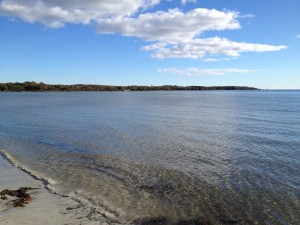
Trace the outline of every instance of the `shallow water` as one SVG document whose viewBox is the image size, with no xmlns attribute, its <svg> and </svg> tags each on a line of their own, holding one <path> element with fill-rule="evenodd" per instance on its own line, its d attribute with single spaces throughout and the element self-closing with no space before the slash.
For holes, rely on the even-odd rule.
<svg viewBox="0 0 300 225">
<path fill-rule="evenodd" d="M 141 217 L 156 217 L 175 222 L 183 220 L 203 219 L 215 224 L 300 224 L 300 91 L 195 91 L 165 92 L 158 92 L 32 93 L 0 93 L 0 146 L 12 160 L 33 174 L 49 182 L 49 187 L 58 193 L 68 195 L 94 207 L 99 207 L 116 220 L 128 222 Z"/>
</svg>

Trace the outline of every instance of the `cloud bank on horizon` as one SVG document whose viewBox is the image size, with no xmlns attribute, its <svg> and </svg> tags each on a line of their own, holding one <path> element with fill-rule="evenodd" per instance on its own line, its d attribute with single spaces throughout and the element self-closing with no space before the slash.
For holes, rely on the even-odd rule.
<svg viewBox="0 0 300 225">
<path fill-rule="evenodd" d="M 166 69 L 159 69 L 158 72 L 165 73 L 169 73 L 181 75 L 186 76 L 209 76 L 222 75 L 238 73 L 238 74 L 245 73 L 256 72 L 256 70 L 237 69 L 236 68 L 220 69 L 207 69 L 193 68 L 189 68 L 182 70 L 181 70 L 174 68 L 168 68 Z"/>
<path fill-rule="evenodd" d="M 229 60 L 239 57 L 242 52 L 258 52 L 279 51 L 288 47 L 283 45 L 278 46 L 266 44 L 261 44 L 242 42 L 237 42 L 224 38 L 216 36 L 208 38 L 201 38 L 201 34 L 206 31 L 236 30 L 241 28 L 239 18 L 245 17 L 234 11 L 198 8 L 188 11 L 184 11 L 177 8 L 169 9 L 165 11 L 155 11 L 155 6 L 161 3 L 160 0 L 121 0 L 117 1 L 105 0 L 70 0 L 66 1 L 54 0 L 2 0 L 0 3 L 0 15 L 20 19 L 30 23 L 40 23 L 48 27 L 55 28 L 60 28 L 69 23 L 80 24 L 86 25 L 91 24 L 95 25 L 99 34 L 118 34 L 131 37 L 138 37 L 149 43 L 141 49 L 152 52 L 152 57 L 160 59 L 173 58 L 180 58 L 201 59 L 205 61 Z M 181 0 L 182 5 L 190 3 L 197 3 L 193 0 Z M 223 56 L 218 59 L 213 58 Z"/>
</svg>

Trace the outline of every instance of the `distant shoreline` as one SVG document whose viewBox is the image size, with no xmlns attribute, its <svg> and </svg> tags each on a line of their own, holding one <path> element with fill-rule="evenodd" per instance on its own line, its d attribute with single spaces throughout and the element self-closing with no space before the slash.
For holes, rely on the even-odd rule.
<svg viewBox="0 0 300 225">
<path fill-rule="evenodd" d="M 31 82 L 24 82 L 22 83 L 17 82 L 13 83 L 0 83 L 0 92 L 62 92 L 97 91 L 183 91 L 206 90 L 260 90 L 254 87 L 240 86 L 181 86 L 173 85 L 151 86 L 142 86 L 136 85 L 122 86 L 104 85 L 82 84 L 65 85 L 61 84 L 47 84 L 40 82 L 41 83 Z"/>
</svg>

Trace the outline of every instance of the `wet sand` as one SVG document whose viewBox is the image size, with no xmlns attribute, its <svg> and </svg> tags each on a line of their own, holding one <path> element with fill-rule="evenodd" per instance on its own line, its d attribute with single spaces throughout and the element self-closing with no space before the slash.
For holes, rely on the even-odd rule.
<svg viewBox="0 0 300 225">
<path fill-rule="evenodd" d="M 0 154 L 0 192 L 6 189 L 9 190 L 17 190 L 23 187 L 29 187 L 33 189 L 26 192 L 31 196 L 31 200 L 23 207 L 14 207 L 14 203 L 17 198 L 6 194 L 4 199 L 0 199 L 0 224 L 11 225 L 42 225 L 40 224 L 46 225 L 89 224 L 107 224 L 104 218 L 97 218 L 97 220 L 93 220 L 86 215 L 86 211 L 81 204 L 67 197 L 63 197 L 52 193 L 46 189 L 42 181 L 35 179 L 25 172 L 13 166 Z"/>
</svg>

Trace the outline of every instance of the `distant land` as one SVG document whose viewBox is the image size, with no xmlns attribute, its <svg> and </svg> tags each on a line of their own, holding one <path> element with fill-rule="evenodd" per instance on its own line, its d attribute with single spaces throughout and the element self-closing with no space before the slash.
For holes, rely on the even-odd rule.
<svg viewBox="0 0 300 225">
<path fill-rule="evenodd" d="M 254 87 L 240 86 L 178 86 L 174 85 L 152 86 L 139 86 L 135 85 L 127 86 L 119 86 L 103 85 L 81 84 L 68 85 L 58 84 L 47 84 L 40 82 L 41 83 L 31 82 L 24 82 L 22 83 L 17 82 L 13 83 L 0 83 L 0 92 L 65 92 L 88 91 L 161 91 L 184 90 L 260 90 Z"/>
</svg>

